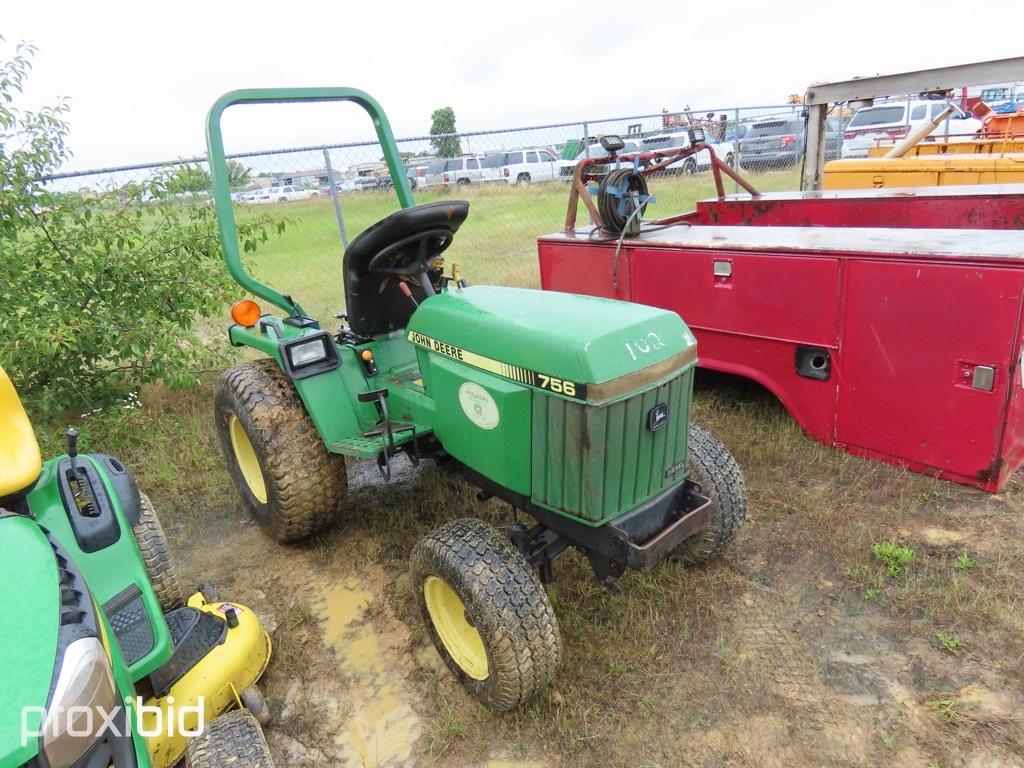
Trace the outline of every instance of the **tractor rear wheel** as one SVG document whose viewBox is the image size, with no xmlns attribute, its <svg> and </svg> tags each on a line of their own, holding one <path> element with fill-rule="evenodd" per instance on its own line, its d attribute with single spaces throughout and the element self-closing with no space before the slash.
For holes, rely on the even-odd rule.
<svg viewBox="0 0 1024 768">
<path fill-rule="evenodd" d="M 347 478 L 344 457 L 328 452 L 294 387 L 275 360 L 267 358 L 246 363 L 224 373 L 219 379 L 215 399 L 215 426 L 230 473 L 250 514 L 278 542 L 289 542 L 298 540 L 325 526 L 342 512 L 347 491 Z"/>
<path fill-rule="evenodd" d="M 443 659 L 462 684 L 482 702 L 499 711 L 507 711 L 533 698 L 554 678 L 561 657 L 561 643 L 555 615 L 540 579 L 520 552 L 494 528 L 478 519 L 464 518 L 446 524 L 429 533 L 414 548 L 410 563 L 415 593 L 432 641 Z"/>
<path fill-rule="evenodd" d="M 229 712 L 218 717 L 206 726 L 200 735 L 189 739 L 186 747 L 185 762 L 186 768 L 224 768 L 229 765 L 247 768 L 273 768 L 273 761 L 260 725 L 250 711 L 242 709 Z"/>
<path fill-rule="evenodd" d="M 158 518 L 152 503 L 147 494 L 139 493 L 141 511 L 138 521 L 132 529 L 145 565 L 148 577 L 163 611 L 167 612 L 184 605 L 184 598 L 166 535 Z"/>
<path fill-rule="evenodd" d="M 688 462 L 690 478 L 700 484 L 704 494 L 712 501 L 710 527 L 680 543 L 673 553 L 674 557 L 686 564 L 696 564 L 705 562 L 718 556 L 730 542 L 746 519 L 747 495 L 741 470 L 729 450 L 708 431 L 695 423 L 690 423 L 688 440 L 689 452 Z"/>
</svg>

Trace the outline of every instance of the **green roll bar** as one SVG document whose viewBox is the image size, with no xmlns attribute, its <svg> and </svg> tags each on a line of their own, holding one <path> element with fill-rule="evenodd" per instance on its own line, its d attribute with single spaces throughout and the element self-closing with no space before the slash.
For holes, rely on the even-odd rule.
<svg viewBox="0 0 1024 768">
<path fill-rule="evenodd" d="M 387 117 L 377 101 L 363 91 L 351 88 L 269 88 L 236 90 L 226 93 L 215 102 L 208 113 L 206 133 L 208 156 L 214 201 L 223 253 L 230 274 L 246 290 L 293 315 L 304 315 L 301 306 L 289 295 L 281 293 L 260 281 L 245 271 L 241 261 L 237 230 L 231 198 L 226 159 L 221 128 L 221 116 L 228 107 L 240 104 L 353 101 L 367 111 L 372 121 L 401 206 L 407 209 L 415 204 L 407 176 Z"/>
</svg>

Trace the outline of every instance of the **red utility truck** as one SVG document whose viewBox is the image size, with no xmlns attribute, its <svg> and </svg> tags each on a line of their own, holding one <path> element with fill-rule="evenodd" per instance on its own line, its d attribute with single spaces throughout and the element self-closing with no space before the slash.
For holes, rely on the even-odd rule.
<svg viewBox="0 0 1024 768">
<path fill-rule="evenodd" d="M 720 198 L 698 202 L 696 211 L 642 225 L 633 237 L 593 226 L 575 227 L 576 198 L 572 200 L 565 231 L 538 238 L 541 284 L 546 289 L 611 297 L 677 310 L 697 336 L 700 366 L 750 378 L 772 391 L 811 437 L 854 453 L 996 492 L 1024 459 L 1024 362 L 1022 358 L 1024 269 L 1024 185 L 733 195 L 722 195 L 722 175 L 734 176 L 732 169 L 714 167 Z M 602 168 L 577 167 L 572 195 L 585 203 L 600 226 L 601 214 L 587 197 L 586 183 L 611 177 L 607 160 Z M 640 176 L 671 161 L 663 156 L 624 155 L 618 162 Z M 634 195 L 639 184 L 622 188 Z"/>
</svg>

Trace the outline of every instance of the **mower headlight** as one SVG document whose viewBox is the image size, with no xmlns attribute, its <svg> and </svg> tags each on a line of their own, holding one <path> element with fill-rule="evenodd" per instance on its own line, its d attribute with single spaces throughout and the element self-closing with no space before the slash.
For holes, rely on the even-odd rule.
<svg viewBox="0 0 1024 768">
<path fill-rule="evenodd" d="M 324 337 L 319 337 L 310 341 L 292 345 L 287 348 L 287 352 L 291 366 L 294 368 L 300 368 L 327 359 L 328 353 Z"/>
<path fill-rule="evenodd" d="M 70 643 L 65 650 L 51 701 L 44 718 L 42 744 L 46 758 L 52 768 L 69 768 L 84 756 L 102 734 L 104 725 L 120 705 L 119 698 L 109 661 L 100 639 L 96 637 L 84 637 Z"/>
</svg>

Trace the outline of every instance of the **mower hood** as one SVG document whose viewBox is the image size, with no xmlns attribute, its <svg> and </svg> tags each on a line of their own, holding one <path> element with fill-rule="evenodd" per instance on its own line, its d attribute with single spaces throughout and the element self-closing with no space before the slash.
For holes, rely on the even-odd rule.
<svg viewBox="0 0 1024 768">
<path fill-rule="evenodd" d="M 26 746 L 21 745 L 22 712 L 25 707 L 46 707 L 54 671 L 60 620 L 60 596 L 57 565 L 53 549 L 35 521 L 13 513 L 0 512 L 0 562 L 4 562 L 4 573 L 0 583 L 0 637 L 3 641 L 0 659 L 0 710 L 5 715 L 0 720 L 0 765 L 19 765 L 33 758 L 38 753 L 38 739 L 30 737 Z"/>
<path fill-rule="evenodd" d="M 610 381 L 661 364 L 677 369 L 696 360 L 696 340 L 681 318 L 674 312 L 616 300 L 556 292 L 491 286 L 460 288 L 452 287 L 427 300 L 415 311 L 408 327 L 408 339 L 418 346 L 451 357 L 466 352 L 526 371 L 592 385 Z"/>
</svg>

